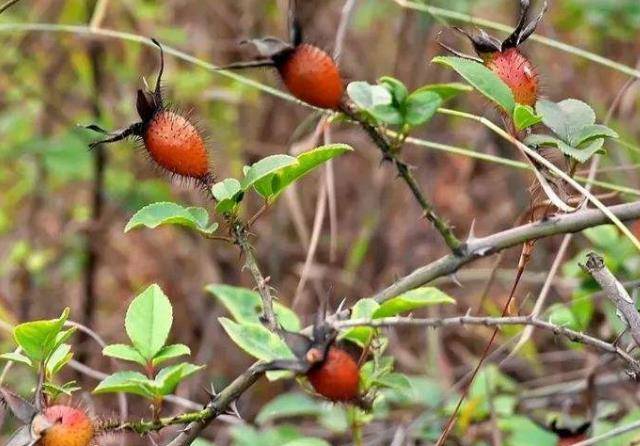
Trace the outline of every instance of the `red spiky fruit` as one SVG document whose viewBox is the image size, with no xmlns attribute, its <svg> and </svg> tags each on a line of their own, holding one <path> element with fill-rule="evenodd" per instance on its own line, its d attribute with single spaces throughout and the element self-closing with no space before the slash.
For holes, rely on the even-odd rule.
<svg viewBox="0 0 640 446">
<path fill-rule="evenodd" d="M 169 172 L 178 175 L 199 180 L 203 180 L 208 177 L 210 171 L 208 153 L 203 139 L 195 126 L 186 118 L 174 112 L 166 110 L 157 111 L 147 124 L 142 137 L 145 148 L 156 163 Z"/>
<path fill-rule="evenodd" d="M 502 79 L 512 91 L 516 102 L 525 105 L 534 106 L 538 98 L 539 84 L 538 76 L 531 62 L 516 48 L 510 48 L 504 51 L 492 53 L 486 58 L 485 65 Z"/>
<path fill-rule="evenodd" d="M 301 44 L 287 54 L 277 65 L 278 70 L 285 85 L 294 96 L 307 103 L 320 108 L 331 109 L 336 109 L 340 106 L 344 92 L 344 83 L 336 63 L 328 53 L 310 44 Z"/>
<path fill-rule="evenodd" d="M 323 362 L 314 367 L 307 373 L 307 377 L 317 393 L 332 401 L 351 401 L 357 398 L 359 393 L 359 369 L 358 365 L 352 356 L 341 348 L 332 345 L 329 349 Z"/>
<path fill-rule="evenodd" d="M 45 409 L 44 415 L 49 422 L 54 424 L 44 432 L 41 440 L 42 446 L 89 446 L 94 438 L 95 430 L 91 419 L 82 411 L 72 407 L 61 405 L 55 405 Z"/>
</svg>

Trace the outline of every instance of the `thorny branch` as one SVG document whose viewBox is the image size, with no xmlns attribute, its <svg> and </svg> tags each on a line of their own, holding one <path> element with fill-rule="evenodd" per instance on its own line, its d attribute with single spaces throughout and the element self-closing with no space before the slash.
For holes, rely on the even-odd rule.
<svg viewBox="0 0 640 446">
<path fill-rule="evenodd" d="M 424 217 L 430 221 L 435 227 L 453 253 L 458 255 L 462 243 L 455 235 L 450 225 L 438 214 L 433 205 L 428 201 L 411 171 L 408 165 L 399 158 L 397 151 L 391 145 L 383 134 L 374 126 L 362 118 L 347 105 L 340 110 L 351 119 L 360 125 L 383 154 L 383 159 L 393 163 L 399 175 L 408 186 L 424 213 Z"/>
<path fill-rule="evenodd" d="M 253 248 L 248 239 L 248 231 L 246 226 L 240 222 L 235 222 L 232 226 L 233 236 L 241 251 L 245 258 L 246 266 L 251 273 L 255 282 L 262 300 L 263 308 L 262 320 L 266 323 L 268 327 L 271 331 L 275 331 L 278 327 L 276 316 L 273 307 L 273 297 L 271 293 L 271 289 L 268 283 L 268 278 L 264 277 L 259 267 L 253 252 Z"/>
<path fill-rule="evenodd" d="M 586 263 L 584 267 L 589 274 L 596 280 L 603 290 L 605 294 L 614 304 L 620 317 L 627 326 L 630 333 L 636 344 L 640 347 L 640 314 L 636 308 L 635 303 L 624 286 L 620 283 L 606 266 L 603 257 L 592 252 L 588 254 Z"/>
<path fill-rule="evenodd" d="M 464 325 L 480 325 L 488 327 L 498 327 L 508 325 L 528 325 L 552 332 L 557 335 L 565 337 L 571 341 L 581 343 L 609 353 L 614 353 L 629 365 L 635 371 L 640 371 L 640 362 L 633 358 L 623 349 L 616 345 L 588 335 L 530 316 L 510 317 L 487 317 L 460 316 L 448 318 L 436 318 L 420 319 L 408 317 L 396 317 L 376 319 L 360 319 L 334 322 L 334 327 L 338 329 L 361 326 L 378 327 L 413 326 L 439 328 Z"/>
<path fill-rule="evenodd" d="M 411 273 L 376 295 L 375 299 L 382 302 L 441 277 L 455 273 L 460 268 L 476 259 L 494 254 L 504 249 L 518 245 L 528 240 L 543 238 L 561 234 L 571 233 L 608 223 L 608 218 L 598 210 L 584 210 L 575 213 L 552 217 L 546 220 L 521 226 L 482 238 L 471 238 L 461 246 L 462 254 L 458 256 L 453 254 L 444 257 Z M 187 446 L 214 419 L 221 414 L 255 382 L 262 373 L 257 362 L 206 406 L 207 414 L 201 421 L 190 423 L 184 431 L 166 446 Z M 505 319 L 513 324 L 526 325 L 531 324 L 584 344 L 618 355 L 634 369 L 640 370 L 640 364 L 622 349 L 599 339 L 536 319 L 524 317 Z M 640 218 L 640 201 L 610 207 L 611 212 L 623 221 Z M 433 319 L 433 326 L 460 324 L 460 317 L 450 319 Z M 499 325 L 498 321 L 505 321 L 501 318 L 479 318 L 482 325 L 490 324 Z M 474 319 L 470 317 L 464 317 L 463 322 L 473 323 Z"/>
<path fill-rule="evenodd" d="M 609 223 L 609 219 L 598 209 L 580 211 L 570 214 L 552 216 L 544 220 L 520 226 L 482 238 L 471 237 L 460 247 L 461 255 L 447 255 L 427 265 L 417 269 L 408 275 L 398 280 L 392 285 L 371 297 L 378 301 L 382 302 L 430 282 L 438 278 L 453 274 L 463 266 L 473 261 L 499 252 L 505 249 L 517 246 L 527 241 L 563 234 L 579 232 L 585 229 Z M 640 217 L 640 200 L 629 203 L 610 207 L 609 210 L 618 218 L 623 221 L 633 220 Z"/>
</svg>

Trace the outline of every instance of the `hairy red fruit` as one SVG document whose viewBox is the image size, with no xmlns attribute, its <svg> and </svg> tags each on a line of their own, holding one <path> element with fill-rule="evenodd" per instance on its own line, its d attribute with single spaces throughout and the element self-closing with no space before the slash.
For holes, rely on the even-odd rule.
<svg viewBox="0 0 640 446">
<path fill-rule="evenodd" d="M 328 351 L 325 360 L 320 364 L 312 369 L 307 373 L 307 377 L 317 393 L 333 401 L 350 401 L 356 399 L 359 393 L 359 369 L 357 363 L 351 355 L 338 347 L 332 346 Z"/>
<path fill-rule="evenodd" d="M 589 438 L 585 435 L 578 435 L 568 438 L 561 438 L 558 443 L 557 446 L 570 446 L 578 443 L 588 439 Z"/>
<path fill-rule="evenodd" d="M 344 93 L 344 83 L 336 64 L 329 54 L 313 45 L 301 44 L 287 54 L 283 61 L 277 64 L 278 69 L 285 85 L 294 96 L 307 103 L 320 108 L 331 109 L 338 109 Z"/>
<path fill-rule="evenodd" d="M 493 53 L 489 56 L 485 63 L 487 67 L 501 78 L 513 92 L 516 102 L 525 105 L 534 106 L 538 97 L 539 83 L 537 74 L 531 62 L 516 48 L 510 48 L 505 51 Z"/>
<path fill-rule="evenodd" d="M 45 408 L 44 415 L 53 425 L 44 432 L 41 442 L 43 446 L 89 446 L 94 436 L 95 432 L 93 424 L 89 417 L 83 411 L 67 406 L 57 405 Z"/>
<path fill-rule="evenodd" d="M 156 113 L 148 123 L 142 136 L 145 148 L 156 163 L 163 168 L 172 173 L 185 177 L 197 179 L 205 179 L 209 174 L 209 160 L 207 151 L 202 137 L 195 126 L 185 118 L 171 111 L 162 110 Z"/>
</svg>

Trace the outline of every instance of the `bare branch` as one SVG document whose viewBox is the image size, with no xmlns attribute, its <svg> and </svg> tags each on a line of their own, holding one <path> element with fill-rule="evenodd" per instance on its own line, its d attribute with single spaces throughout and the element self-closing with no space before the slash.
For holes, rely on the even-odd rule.
<svg viewBox="0 0 640 446">
<path fill-rule="evenodd" d="M 613 302 L 617 309 L 618 314 L 628 327 L 631 335 L 637 345 L 640 346 L 640 314 L 636 308 L 635 303 L 625 288 L 615 277 L 605 265 L 603 257 L 592 252 L 588 254 L 585 268 L 590 275 L 596 280 L 603 290 L 606 296 Z"/>
<path fill-rule="evenodd" d="M 363 319 L 340 321 L 334 322 L 334 327 L 338 329 L 360 326 L 381 327 L 411 326 L 441 328 L 450 326 L 471 325 L 480 325 L 488 327 L 498 327 L 506 325 L 530 325 L 553 333 L 557 335 L 565 337 L 569 340 L 593 347 L 600 350 L 615 354 L 628 364 L 635 371 L 640 371 L 640 363 L 632 357 L 623 349 L 618 346 L 588 335 L 539 319 L 528 316 L 512 317 L 486 317 L 460 316 L 449 318 L 435 318 L 419 319 L 408 317 L 396 317 L 376 319 Z"/>
<path fill-rule="evenodd" d="M 563 234 L 578 232 L 591 227 L 607 224 L 610 220 L 601 211 L 596 209 L 579 211 L 571 214 L 552 216 L 546 220 L 527 224 L 485 237 L 468 240 L 461 248 L 461 255 L 450 254 L 414 271 L 372 297 L 379 302 L 382 302 L 430 282 L 438 278 L 447 276 L 455 272 L 463 266 L 479 258 L 485 257 L 511 247 L 517 246 L 527 241 Z M 626 221 L 640 218 L 640 200 L 630 203 L 609 207 L 610 211 L 622 221 Z"/>
</svg>

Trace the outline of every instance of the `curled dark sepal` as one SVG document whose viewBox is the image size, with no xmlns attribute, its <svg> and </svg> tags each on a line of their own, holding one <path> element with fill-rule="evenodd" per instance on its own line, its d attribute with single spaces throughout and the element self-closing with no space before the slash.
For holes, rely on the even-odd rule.
<svg viewBox="0 0 640 446">
<path fill-rule="evenodd" d="M 252 39 L 241 42 L 243 44 L 250 44 L 254 46 L 261 57 L 272 59 L 294 49 L 294 46 L 275 37 L 265 37 L 263 38 Z"/>
<path fill-rule="evenodd" d="M 476 52 L 478 55 L 489 54 L 496 52 L 500 52 L 503 48 L 501 42 L 481 29 L 477 35 L 473 35 L 464 30 L 460 28 L 454 28 L 454 29 L 468 38 L 472 43 Z"/>
<path fill-rule="evenodd" d="M 281 330 L 279 333 L 284 340 L 287 345 L 294 354 L 298 359 L 304 359 L 308 350 L 311 348 L 313 341 L 308 337 L 299 333 L 292 332 Z"/>
<path fill-rule="evenodd" d="M 37 409 L 35 406 L 18 395 L 4 388 L 0 387 L 0 394 L 2 401 L 9 409 L 14 416 L 24 424 L 29 424 L 37 413 Z"/>
<path fill-rule="evenodd" d="M 27 425 L 22 427 L 17 430 L 9 440 L 6 446 L 34 446 L 39 440 L 39 438 L 34 438 L 30 430 L 30 426 Z"/>
<path fill-rule="evenodd" d="M 303 40 L 302 25 L 301 27 L 298 0 L 290 0 L 289 3 L 288 19 L 289 21 L 289 36 L 291 44 L 295 47 L 301 44 Z"/>
<path fill-rule="evenodd" d="M 538 25 L 542 20 L 548 9 L 548 2 L 545 0 L 541 11 L 536 18 L 527 24 L 526 22 L 529 10 L 530 10 L 531 4 L 530 0 L 520 0 L 520 6 L 521 8 L 519 21 L 513 33 L 502 43 L 501 47 L 502 51 L 510 48 L 514 48 L 518 46 L 528 39 L 535 31 Z"/>
</svg>

